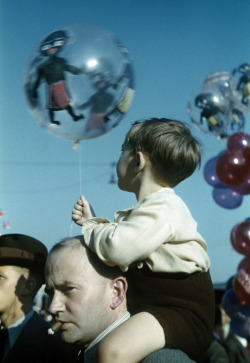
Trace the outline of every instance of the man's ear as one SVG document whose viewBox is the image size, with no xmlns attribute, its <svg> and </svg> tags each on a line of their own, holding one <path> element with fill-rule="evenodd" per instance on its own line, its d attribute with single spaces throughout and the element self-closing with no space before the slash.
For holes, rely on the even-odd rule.
<svg viewBox="0 0 250 363">
<path fill-rule="evenodd" d="M 139 151 L 137 152 L 136 153 L 136 163 L 135 170 L 138 174 L 145 166 L 146 162 L 146 156 L 143 152 Z"/>
<path fill-rule="evenodd" d="M 111 299 L 110 306 L 112 310 L 116 309 L 124 300 L 126 298 L 126 294 L 128 286 L 126 278 L 122 276 L 120 276 L 112 280 L 112 286 L 113 290 Z"/>
</svg>

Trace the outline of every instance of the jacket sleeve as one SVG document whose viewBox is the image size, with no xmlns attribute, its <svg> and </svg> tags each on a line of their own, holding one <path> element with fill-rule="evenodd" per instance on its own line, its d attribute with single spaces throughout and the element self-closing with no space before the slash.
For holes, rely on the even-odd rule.
<svg viewBox="0 0 250 363">
<path fill-rule="evenodd" d="M 123 270 L 127 270 L 129 265 L 133 262 L 146 258 L 154 251 L 165 241 L 172 238 L 173 234 L 173 230 L 168 205 L 160 200 L 148 201 L 147 200 L 142 203 L 135 206 L 128 217 L 120 220 L 116 224 L 105 219 L 93 218 L 84 223 L 82 230 L 86 244 L 92 251 L 94 251 L 103 262 L 111 266 L 118 265 Z"/>
</svg>

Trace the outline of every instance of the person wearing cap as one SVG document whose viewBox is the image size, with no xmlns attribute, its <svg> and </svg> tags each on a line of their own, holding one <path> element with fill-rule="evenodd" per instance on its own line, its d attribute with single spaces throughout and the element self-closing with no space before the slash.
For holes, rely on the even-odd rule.
<svg viewBox="0 0 250 363">
<path fill-rule="evenodd" d="M 7 234 L 0 236 L 0 319 L 1 323 L 0 340 L 0 362 L 9 363 L 30 363 L 71 362 L 69 348 L 56 334 L 53 336 L 47 333 L 51 325 L 32 309 L 34 298 L 37 292 L 45 281 L 44 270 L 48 253 L 46 247 L 38 240 L 29 236 L 18 234 Z"/>
</svg>

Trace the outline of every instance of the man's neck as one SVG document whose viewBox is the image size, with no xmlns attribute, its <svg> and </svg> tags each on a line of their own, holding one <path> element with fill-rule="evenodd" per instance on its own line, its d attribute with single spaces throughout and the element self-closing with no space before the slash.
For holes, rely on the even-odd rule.
<svg viewBox="0 0 250 363">
<path fill-rule="evenodd" d="M 6 328 L 7 328 L 13 324 L 18 320 L 27 315 L 32 309 L 32 304 L 30 304 L 24 308 L 20 306 L 20 307 L 15 309 L 15 311 L 9 312 L 5 314 L 4 314 L 0 317 L 1 321 L 1 325 Z"/>
<path fill-rule="evenodd" d="M 85 351 L 87 351 L 97 344 L 108 334 L 123 322 L 127 320 L 130 316 L 130 313 L 128 312 L 126 312 L 121 316 L 112 324 L 108 327 L 102 332 L 90 343 Z"/>
</svg>

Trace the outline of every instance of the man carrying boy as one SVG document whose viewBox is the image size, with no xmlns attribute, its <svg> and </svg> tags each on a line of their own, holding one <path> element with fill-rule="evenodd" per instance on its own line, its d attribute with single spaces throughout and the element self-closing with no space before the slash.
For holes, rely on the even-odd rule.
<svg viewBox="0 0 250 363">
<path fill-rule="evenodd" d="M 153 351 L 166 347 L 184 350 L 193 360 L 199 360 L 212 341 L 214 312 L 214 293 L 209 271 L 210 265 L 206 242 L 197 230 L 197 224 L 183 200 L 175 194 L 174 187 L 193 173 L 201 161 L 201 146 L 184 123 L 175 120 L 154 118 L 139 122 L 135 122 L 127 133 L 122 148 L 122 153 L 117 165 L 118 185 L 120 189 L 134 193 L 138 203 L 130 208 L 116 213 L 114 222 L 101 218 L 95 218 L 87 201 L 82 195 L 75 204 L 72 219 L 81 226 L 86 245 L 105 263 L 110 266 L 117 266 L 127 274 L 129 287 L 128 304 L 132 317 L 125 322 L 103 340 L 99 347 L 98 363 L 117 363 L 138 362 Z"/>
</svg>

